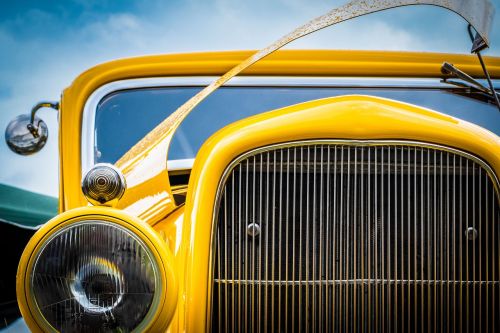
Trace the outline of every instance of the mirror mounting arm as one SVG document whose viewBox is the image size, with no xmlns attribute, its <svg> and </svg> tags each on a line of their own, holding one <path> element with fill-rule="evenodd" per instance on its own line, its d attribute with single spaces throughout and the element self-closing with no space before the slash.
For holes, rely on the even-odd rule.
<svg viewBox="0 0 500 333">
<path fill-rule="evenodd" d="M 51 101 L 42 101 L 33 106 L 31 110 L 31 125 L 35 124 L 34 123 L 36 113 L 39 109 L 44 108 L 51 108 L 57 111 L 59 110 L 59 102 Z"/>
<path fill-rule="evenodd" d="M 31 110 L 31 115 L 30 122 L 27 126 L 28 129 L 35 138 L 39 137 L 38 130 L 38 126 L 35 126 L 35 117 L 38 110 L 42 108 L 51 108 L 57 111 L 59 111 L 60 106 L 59 102 L 51 101 L 42 101 L 33 106 Z"/>
</svg>

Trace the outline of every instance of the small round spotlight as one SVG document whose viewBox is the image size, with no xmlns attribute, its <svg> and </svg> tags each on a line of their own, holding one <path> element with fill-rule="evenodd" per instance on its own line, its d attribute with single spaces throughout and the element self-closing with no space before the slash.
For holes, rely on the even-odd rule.
<svg viewBox="0 0 500 333">
<path fill-rule="evenodd" d="M 84 176 L 82 183 L 82 190 L 88 201 L 94 205 L 104 205 L 113 206 L 124 194 L 126 187 L 125 179 L 122 174 L 117 168 L 110 164 L 105 163 L 101 163 L 96 165 Z"/>
</svg>

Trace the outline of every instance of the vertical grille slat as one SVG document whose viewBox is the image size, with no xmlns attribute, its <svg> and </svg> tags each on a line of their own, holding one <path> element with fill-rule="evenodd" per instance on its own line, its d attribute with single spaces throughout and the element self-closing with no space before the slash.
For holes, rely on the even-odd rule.
<svg viewBox="0 0 500 333">
<path fill-rule="evenodd" d="M 439 146 L 383 142 L 365 143 L 332 142 L 324 140 L 264 148 L 248 154 L 233 163 L 219 190 L 213 234 L 212 284 L 210 325 L 213 332 L 253 331 L 264 332 L 452 331 L 477 331 L 494 332 L 500 325 L 499 307 L 500 291 L 500 213 L 499 200 L 492 173 L 484 163 L 469 155 Z"/>
</svg>

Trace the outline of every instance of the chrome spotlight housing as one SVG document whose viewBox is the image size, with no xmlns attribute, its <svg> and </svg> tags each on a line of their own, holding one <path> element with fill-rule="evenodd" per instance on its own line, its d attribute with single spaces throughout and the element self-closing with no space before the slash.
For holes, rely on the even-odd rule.
<svg viewBox="0 0 500 333">
<path fill-rule="evenodd" d="M 92 169 L 87 172 L 82 181 L 82 189 L 83 193 L 89 202 L 94 205 L 99 205 L 114 206 L 120 199 L 123 195 L 126 189 L 126 181 L 121 171 L 111 164 L 105 163 L 100 163 L 95 165 Z"/>
</svg>

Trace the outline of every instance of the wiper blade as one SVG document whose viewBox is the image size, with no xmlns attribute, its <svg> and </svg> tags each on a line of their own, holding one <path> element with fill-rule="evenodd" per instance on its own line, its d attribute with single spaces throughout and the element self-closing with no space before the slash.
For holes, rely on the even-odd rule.
<svg viewBox="0 0 500 333">
<path fill-rule="evenodd" d="M 500 93 L 496 92 L 492 84 L 490 85 L 492 88 L 487 87 L 466 73 L 462 71 L 450 63 L 444 62 L 441 68 L 441 72 L 447 76 L 443 78 L 442 82 L 465 88 L 474 89 L 484 94 L 493 101 L 500 110 L 500 106 L 499 99 Z M 448 79 L 450 77 L 458 78 L 464 82 L 453 81 Z"/>
<path fill-rule="evenodd" d="M 480 91 L 493 96 L 493 92 L 490 89 L 479 82 L 466 73 L 462 71 L 450 63 L 444 62 L 441 68 L 442 73 L 448 76 L 452 76 L 456 78 L 460 79 L 472 85 L 473 87 L 453 81 L 448 81 L 447 78 L 442 79 L 446 82 L 453 84 L 467 87 L 471 88 L 475 88 Z"/>
</svg>

